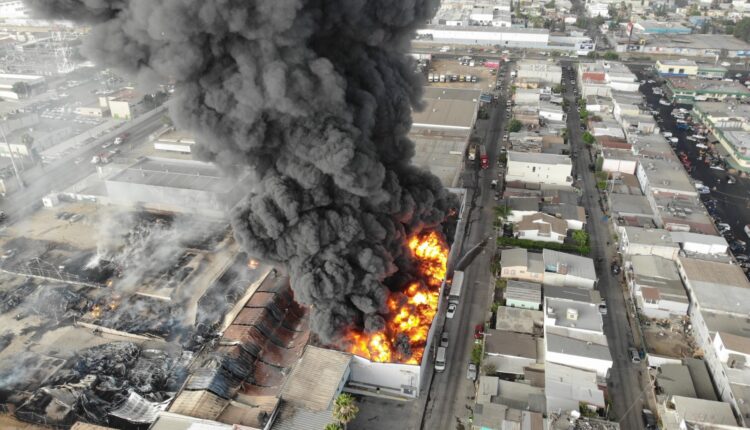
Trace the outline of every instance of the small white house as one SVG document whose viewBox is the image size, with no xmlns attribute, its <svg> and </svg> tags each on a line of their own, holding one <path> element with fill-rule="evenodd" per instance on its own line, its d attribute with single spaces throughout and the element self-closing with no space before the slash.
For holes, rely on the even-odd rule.
<svg viewBox="0 0 750 430">
<path fill-rule="evenodd" d="M 524 216 L 519 223 L 517 223 L 515 228 L 519 239 L 523 239 L 546 242 L 550 242 L 563 243 L 567 235 L 567 223 L 563 220 L 544 213 L 536 213 L 536 214 Z"/>
</svg>

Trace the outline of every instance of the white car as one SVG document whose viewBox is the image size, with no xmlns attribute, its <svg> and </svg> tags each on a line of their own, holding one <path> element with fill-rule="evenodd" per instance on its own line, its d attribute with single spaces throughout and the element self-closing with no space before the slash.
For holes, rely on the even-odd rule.
<svg viewBox="0 0 750 430">
<path fill-rule="evenodd" d="M 477 379 L 477 368 L 475 364 L 473 363 L 469 363 L 467 371 L 467 379 L 474 381 Z"/>
<path fill-rule="evenodd" d="M 454 303 L 452 303 L 448 305 L 447 313 L 446 315 L 448 319 L 452 319 L 454 317 L 457 307 L 458 306 Z"/>
<path fill-rule="evenodd" d="M 673 137 L 669 138 L 669 141 L 673 143 L 678 143 L 679 141 L 680 140 L 676 137 Z"/>
<path fill-rule="evenodd" d="M 674 135 L 670 132 L 666 132 L 666 131 L 662 133 L 664 137 L 669 138 L 673 136 Z"/>
</svg>

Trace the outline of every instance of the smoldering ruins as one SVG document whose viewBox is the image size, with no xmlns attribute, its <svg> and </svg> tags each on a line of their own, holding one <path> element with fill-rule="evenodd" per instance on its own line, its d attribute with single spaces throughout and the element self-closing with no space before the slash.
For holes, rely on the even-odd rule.
<svg viewBox="0 0 750 430">
<path fill-rule="evenodd" d="M 117 1 L 96 4 L 78 1 L 32 0 L 31 4 L 43 15 L 92 23 L 83 52 L 99 63 L 118 68 L 144 83 L 174 80 L 177 88 L 170 112 L 178 125 L 202 136 L 202 156 L 228 170 L 251 169 L 256 184 L 233 212 L 233 231 L 248 254 L 287 268 L 297 300 L 312 307 L 312 328 L 322 341 L 336 343 L 350 330 L 382 331 L 389 312 L 387 302 L 391 292 L 403 289 L 417 276 L 414 261 L 406 246 L 408 238 L 424 230 L 438 230 L 455 201 L 434 176 L 410 165 L 414 145 L 406 136 L 411 124 L 411 108 L 420 104 L 421 88 L 413 62 L 405 53 L 415 28 L 435 12 L 437 0 L 352 2 L 344 0 L 308 1 L 303 0 L 228 2 L 187 0 L 176 2 Z"/>
<path fill-rule="evenodd" d="M 147 427 L 185 383 L 195 356 L 211 354 L 220 337 L 225 317 L 271 270 L 240 251 L 225 222 L 187 216 L 126 212 L 113 208 L 91 208 L 74 203 L 56 212 L 44 212 L 12 228 L 10 238 L 2 239 L 0 270 L 0 323 L 7 329 L 0 334 L 0 407 L 21 420 L 65 428 L 78 420 L 124 428 Z M 99 231 L 87 241 L 78 238 L 75 245 L 68 238 L 92 230 Z M 76 213 L 78 221 L 70 223 L 68 215 Z"/>
</svg>

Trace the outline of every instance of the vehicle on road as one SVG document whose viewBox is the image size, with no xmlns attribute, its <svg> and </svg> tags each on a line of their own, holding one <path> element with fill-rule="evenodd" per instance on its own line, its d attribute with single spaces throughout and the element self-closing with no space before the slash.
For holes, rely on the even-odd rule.
<svg viewBox="0 0 750 430">
<path fill-rule="evenodd" d="M 640 354 L 636 348 L 630 347 L 629 349 L 628 347 L 629 354 L 632 362 L 638 364 L 641 362 Z"/>
<path fill-rule="evenodd" d="M 129 134 L 127 133 L 123 133 L 115 138 L 113 144 L 115 145 L 119 145 L 125 142 L 129 136 Z"/>
<path fill-rule="evenodd" d="M 613 275 L 616 275 L 620 273 L 621 269 L 619 265 L 615 262 L 614 261 L 611 265 L 611 271 Z"/>
<path fill-rule="evenodd" d="M 471 161 L 477 160 L 476 159 L 477 145 L 475 144 L 471 144 L 469 147 L 468 158 Z"/>
<path fill-rule="evenodd" d="M 439 347 L 437 350 L 435 362 L 435 372 L 443 372 L 446 367 L 446 347 Z"/>
<path fill-rule="evenodd" d="M 750 224 L 744 226 L 744 231 L 747 236 L 750 237 Z M 739 242 L 741 241 L 736 241 Z M 744 241 L 743 244 L 744 246 Z"/>
<path fill-rule="evenodd" d="M 484 169 L 488 169 L 489 167 L 489 158 L 488 154 L 484 145 L 480 145 L 480 152 L 481 168 Z"/>
<path fill-rule="evenodd" d="M 467 375 L 467 379 L 471 380 L 472 381 L 476 381 L 477 375 L 477 367 L 474 363 L 470 363 L 468 364 Z"/>
<path fill-rule="evenodd" d="M 446 332 L 442 332 L 439 346 L 442 347 L 447 348 L 448 344 L 448 333 Z"/>
<path fill-rule="evenodd" d="M 448 299 L 449 303 L 454 304 L 458 304 L 460 297 L 463 283 L 464 273 L 463 271 L 455 271 L 451 282 Z"/>
<path fill-rule="evenodd" d="M 113 142 L 107 142 L 103 144 L 102 147 L 104 149 L 108 148 L 113 145 Z"/>
<path fill-rule="evenodd" d="M 601 302 L 603 303 L 600 303 L 598 308 L 601 315 L 607 315 L 608 312 L 606 303 L 605 302 Z"/>
<path fill-rule="evenodd" d="M 673 136 L 674 135 L 670 132 L 666 132 L 666 131 L 661 134 L 665 137 L 668 138 L 669 138 Z"/>
<path fill-rule="evenodd" d="M 7 259 L 12 258 L 15 254 L 16 253 L 15 249 L 9 249 L 4 252 L 0 258 L 4 260 Z"/>
<path fill-rule="evenodd" d="M 680 140 L 676 137 L 673 137 L 669 138 L 669 141 L 673 143 L 678 143 L 679 141 Z"/>
<path fill-rule="evenodd" d="M 665 99 L 660 99 L 659 102 L 659 104 L 666 106 L 669 106 L 670 104 L 670 102 Z"/>
<path fill-rule="evenodd" d="M 643 422 L 646 430 L 657 430 L 657 422 L 655 417 L 652 411 L 648 409 L 643 409 L 642 412 Z"/>
<path fill-rule="evenodd" d="M 457 307 L 458 306 L 454 303 L 450 303 L 448 306 L 447 313 L 446 315 L 448 319 L 452 319 L 454 317 Z"/>
</svg>

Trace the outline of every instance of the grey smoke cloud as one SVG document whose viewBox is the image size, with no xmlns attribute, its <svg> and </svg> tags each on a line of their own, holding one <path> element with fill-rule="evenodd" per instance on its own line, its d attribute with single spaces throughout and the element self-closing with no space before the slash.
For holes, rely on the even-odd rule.
<svg viewBox="0 0 750 430">
<path fill-rule="evenodd" d="M 333 341 L 349 326 L 372 329 L 382 328 L 387 296 L 408 278 L 413 269 L 405 245 L 405 237 L 424 229 L 437 228 L 454 202 L 435 176 L 409 165 L 415 146 L 406 136 L 411 124 L 411 107 L 420 105 L 421 83 L 406 52 L 414 29 L 434 13 L 439 0 L 27 0 L 40 14 L 93 24 L 83 52 L 99 63 L 118 68 L 144 81 L 175 80 L 177 91 L 171 114 L 177 125 L 201 136 L 200 156 L 229 170 L 250 167 L 258 182 L 231 214 L 236 237 L 251 255 L 285 265 L 290 272 L 296 300 L 313 306 L 313 328 L 324 341 Z"/>
</svg>

